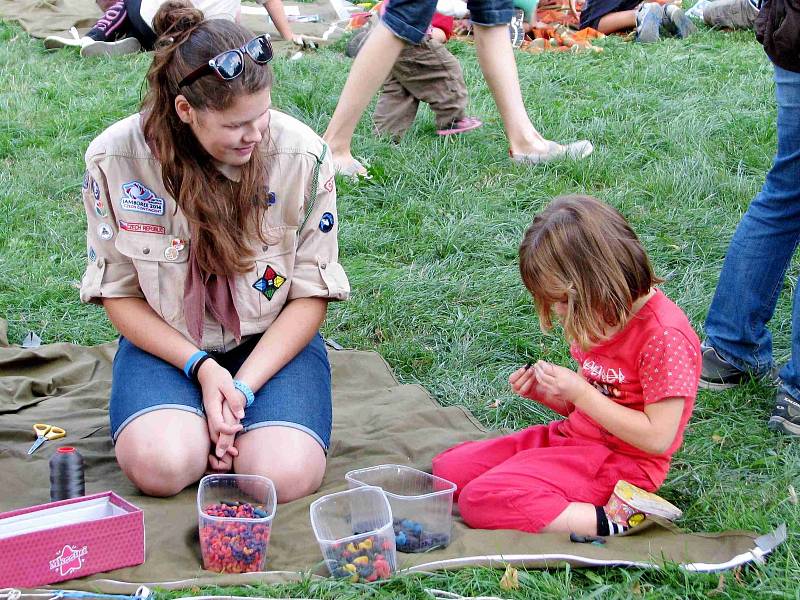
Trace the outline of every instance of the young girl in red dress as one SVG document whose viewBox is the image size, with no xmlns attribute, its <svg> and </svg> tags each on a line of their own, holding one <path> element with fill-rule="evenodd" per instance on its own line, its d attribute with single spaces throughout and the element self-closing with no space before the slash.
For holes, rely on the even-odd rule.
<svg viewBox="0 0 800 600">
<path fill-rule="evenodd" d="M 521 277 L 534 299 L 543 331 L 552 329 L 554 316 L 560 321 L 578 367 L 577 371 L 542 360 L 514 371 L 508 381 L 516 394 L 549 407 L 565 418 L 493 439 L 460 444 L 433 458 L 433 473 L 457 483 L 457 502 L 463 519 L 471 528 L 514 529 L 530 532 L 564 531 L 587 535 L 609 535 L 622 532 L 648 513 L 670 518 L 680 514 L 672 505 L 652 493 L 665 481 L 672 455 L 679 447 L 694 404 L 700 372 L 699 340 L 683 311 L 661 292 L 646 252 L 624 217 L 611 206 L 591 197 L 558 197 L 537 216 L 527 231 L 519 249 Z M 617 487 L 617 494 L 608 502 L 621 479 L 633 485 Z M 629 511 L 621 511 L 619 504 L 627 498 Z M 627 522 L 632 511 L 638 519 Z"/>
</svg>

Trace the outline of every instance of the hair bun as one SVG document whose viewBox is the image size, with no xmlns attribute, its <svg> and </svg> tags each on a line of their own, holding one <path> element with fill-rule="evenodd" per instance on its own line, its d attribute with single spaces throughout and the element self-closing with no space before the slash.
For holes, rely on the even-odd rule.
<svg viewBox="0 0 800 600">
<path fill-rule="evenodd" d="M 153 19 L 153 29 L 158 37 L 171 36 L 177 41 L 181 41 L 204 21 L 204 15 L 202 11 L 196 8 L 187 0 L 169 0 L 161 4 Z"/>
</svg>

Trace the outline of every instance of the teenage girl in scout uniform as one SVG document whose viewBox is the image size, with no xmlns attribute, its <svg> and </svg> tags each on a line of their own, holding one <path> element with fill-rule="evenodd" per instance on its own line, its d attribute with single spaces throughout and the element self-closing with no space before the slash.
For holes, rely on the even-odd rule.
<svg viewBox="0 0 800 600">
<path fill-rule="evenodd" d="M 146 494 L 165 496 L 177 493 L 209 469 L 266 475 L 275 482 L 280 502 L 310 494 L 322 482 L 331 430 L 331 377 L 324 343 L 318 331 L 325 318 L 328 301 L 348 298 L 349 284 L 338 259 L 336 198 L 330 154 L 322 140 L 301 122 L 270 108 L 272 49 L 266 36 L 255 37 L 240 25 L 224 20 L 208 21 L 186 2 L 166 2 L 153 19 L 159 39 L 147 78 L 150 87 L 140 112 L 112 125 L 88 146 L 83 194 L 88 223 L 88 266 L 82 280 L 81 301 L 101 303 L 121 337 L 113 367 L 110 418 L 117 459 L 125 474 Z"/>
</svg>

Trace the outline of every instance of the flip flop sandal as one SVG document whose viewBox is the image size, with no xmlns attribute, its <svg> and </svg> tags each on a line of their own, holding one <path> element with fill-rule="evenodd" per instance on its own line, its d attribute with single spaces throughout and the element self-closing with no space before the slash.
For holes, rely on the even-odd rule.
<svg viewBox="0 0 800 600">
<path fill-rule="evenodd" d="M 521 154 L 516 154 L 509 151 L 511 159 L 516 162 L 528 164 L 540 164 L 563 158 L 578 160 L 585 158 L 593 152 L 593 145 L 587 140 L 580 140 L 564 145 L 560 145 L 551 141 L 548 142 L 548 150 L 540 153 Z"/>
<path fill-rule="evenodd" d="M 478 128 L 484 123 L 475 117 L 466 117 L 454 122 L 453 122 L 449 128 L 435 131 L 437 135 L 444 136 L 462 133 Z"/>
</svg>

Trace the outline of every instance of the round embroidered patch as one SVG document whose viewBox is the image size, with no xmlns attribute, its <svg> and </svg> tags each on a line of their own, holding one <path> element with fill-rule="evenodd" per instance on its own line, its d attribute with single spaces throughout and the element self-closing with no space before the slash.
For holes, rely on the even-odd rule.
<svg viewBox="0 0 800 600">
<path fill-rule="evenodd" d="M 333 229 L 335 221 L 333 215 L 329 212 L 325 212 L 321 218 L 319 225 L 319 229 L 324 233 L 328 233 Z"/>
<path fill-rule="evenodd" d="M 113 238 L 114 233 L 112 229 L 109 224 L 105 223 L 100 223 L 97 228 L 97 234 L 100 239 L 107 241 Z"/>
</svg>

